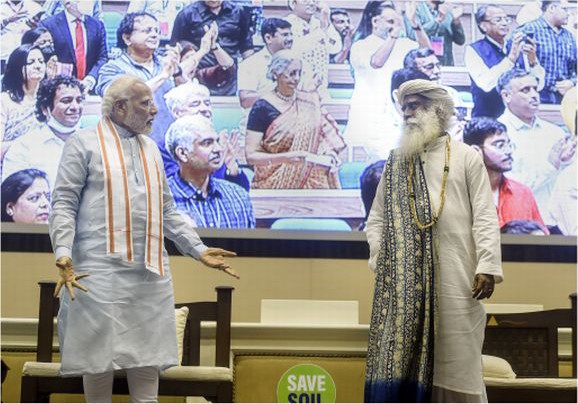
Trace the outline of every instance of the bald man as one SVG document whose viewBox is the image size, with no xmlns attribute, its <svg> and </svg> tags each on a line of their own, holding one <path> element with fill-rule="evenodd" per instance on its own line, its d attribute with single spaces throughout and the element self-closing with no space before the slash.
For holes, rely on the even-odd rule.
<svg viewBox="0 0 578 404">
<path fill-rule="evenodd" d="M 365 402 L 487 402 L 483 381 L 481 352 L 485 326 L 485 312 L 480 300 L 492 296 L 495 283 L 502 280 L 499 226 L 487 173 L 481 157 L 469 146 L 451 139 L 447 132 L 448 124 L 453 113 L 452 97 L 439 84 L 426 80 L 411 80 L 399 87 L 398 97 L 404 118 L 401 146 L 390 153 L 367 223 L 366 233 L 370 249 L 370 268 L 375 271 L 375 291 L 369 338 L 365 393 Z"/>
<path fill-rule="evenodd" d="M 141 79 L 122 75 L 107 89 L 102 102 L 102 119 L 96 128 L 78 132 L 69 138 L 64 148 L 54 188 L 49 228 L 60 274 L 56 292 L 61 301 L 58 317 L 61 357 L 61 372 L 62 376 L 83 375 L 86 402 L 112 402 L 113 370 L 126 370 L 132 402 L 157 402 L 159 371 L 178 364 L 172 279 L 163 242 L 164 235 L 172 240 L 181 252 L 234 277 L 239 277 L 224 259 L 235 254 L 224 250 L 206 247 L 194 230 L 195 223 L 177 212 L 163 172 L 162 159 L 154 141 L 148 137 L 157 111 L 150 88 Z M 75 296 L 73 286 L 85 291 Z"/>
</svg>

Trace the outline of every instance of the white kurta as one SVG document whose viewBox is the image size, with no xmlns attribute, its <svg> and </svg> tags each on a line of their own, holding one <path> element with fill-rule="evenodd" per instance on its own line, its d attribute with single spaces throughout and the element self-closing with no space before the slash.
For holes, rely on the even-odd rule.
<svg viewBox="0 0 578 404">
<path fill-rule="evenodd" d="M 381 68 L 375 68 L 370 65 L 370 60 L 373 55 L 386 40 L 372 34 L 365 38 L 354 43 L 351 49 L 350 63 L 353 69 L 355 85 L 351 99 L 347 125 L 344 135 L 347 144 L 351 146 L 355 145 L 364 146 L 369 155 L 371 160 L 386 159 L 392 149 L 398 147 L 401 133 L 400 124 L 401 119 L 395 108 L 391 95 L 391 80 L 394 71 L 403 68 L 403 59 L 409 51 L 418 47 L 417 43 L 405 37 L 398 38 L 395 43 L 388 59 Z"/>
<path fill-rule="evenodd" d="M 151 366 L 163 369 L 178 364 L 174 310 L 172 277 L 168 265 L 168 255 L 164 249 L 165 275 L 161 277 L 145 268 L 144 262 L 146 227 L 146 198 L 144 178 L 137 139 L 118 127 L 128 174 L 133 228 L 134 262 L 130 263 L 106 255 L 105 189 L 102 160 L 95 130 L 87 130 L 76 133 L 65 144 L 53 194 L 53 209 L 50 219 L 50 235 L 57 258 L 66 255 L 71 256 L 77 273 L 90 273 L 89 277 L 82 279 L 81 283 L 89 289 L 88 294 L 77 290 L 75 301 L 71 302 L 67 293 L 62 292 L 58 324 L 62 362 L 61 375 L 73 375 L 102 372 L 136 367 Z M 194 230 L 194 224 L 175 210 L 173 200 L 165 178 L 163 193 L 164 215 L 164 234 L 175 243 L 182 253 L 197 258 L 206 248 Z"/>
<path fill-rule="evenodd" d="M 434 385 L 447 390 L 474 395 L 482 395 L 484 390 L 481 357 L 486 317 L 483 305 L 470 295 L 475 274 L 481 273 L 494 275 L 496 282 L 501 282 L 503 278 L 501 263 L 500 238 L 497 214 L 493 201 L 487 173 L 480 155 L 468 145 L 452 140 L 445 207 L 434 232 L 440 242 L 433 241 L 435 254 L 439 254 L 440 265 L 436 275 L 436 289 L 438 304 L 434 356 Z M 445 155 L 445 136 L 432 142 L 420 156 L 424 169 L 433 212 L 438 210 Z M 370 269 L 375 270 L 384 220 L 384 186 L 381 180 L 368 220 L 366 232 L 370 250 Z"/>
</svg>

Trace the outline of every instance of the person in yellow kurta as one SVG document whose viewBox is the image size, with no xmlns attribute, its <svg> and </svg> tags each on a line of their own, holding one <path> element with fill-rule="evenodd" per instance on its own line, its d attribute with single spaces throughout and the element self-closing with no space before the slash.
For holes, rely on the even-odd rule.
<svg viewBox="0 0 578 404">
<path fill-rule="evenodd" d="M 367 223 L 366 233 L 370 249 L 370 268 L 375 271 L 375 291 L 369 338 L 365 390 L 365 402 L 487 402 L 483 381 L 481 352 L 483 343 L 486 315 L 480 300 L 492 296 L 495 283 L 502 281 L 499 226 L 487 173 L 481 158 L 472 148 L 451 138 L 446 132 L 454 107 L 448 92 L 436 83 L 419 79 L 406 82 L 399 89 L 398 97 L 404 116 L 403 135 L 400 148 L 393 150 L 388 158 Z"/>
</svg>

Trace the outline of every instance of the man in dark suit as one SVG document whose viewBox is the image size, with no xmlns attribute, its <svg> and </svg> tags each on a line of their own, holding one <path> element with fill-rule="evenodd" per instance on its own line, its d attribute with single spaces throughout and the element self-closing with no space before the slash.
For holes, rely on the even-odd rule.
<svg viewBox="0 0 578 404">
<path fill-rule="evenodd" d="M 65 10 L 44 20 L 39 24 L 49 30 L 54 40 L 55 51 L 59 61 L 63 63 L 70 63 L 74 65 L 73 75 L 79 79 L 87 90 L 91 90 L 97 81 L 99 68 L 107 61 L 106 33 L 103 23 L 99 20 L 81 13 L 78 7 L 79 0 L 63 0 Z"/>
</svg>

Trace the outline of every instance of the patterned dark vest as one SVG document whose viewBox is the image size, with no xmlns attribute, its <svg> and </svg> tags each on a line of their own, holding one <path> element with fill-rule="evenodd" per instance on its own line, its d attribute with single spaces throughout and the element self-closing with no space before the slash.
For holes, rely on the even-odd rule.
<svg viewBox="0 0 578 404">
<path fill-rule="evenodd" d="M 497 118 L 506 110 L 501 97 L 496 88 L 493 88 L 490 92 L 486 92 L 479 87 L 471 79 L 471 89 L 474 105 L 472 112 L 472 117 L 478 117 L 483 116 Z M 491 42 L 486 38 L 473 42 L 471 45 L 485 63 L 489 69 L 501 62 L 506 56 L 499 47 Z"/>
</svg>

